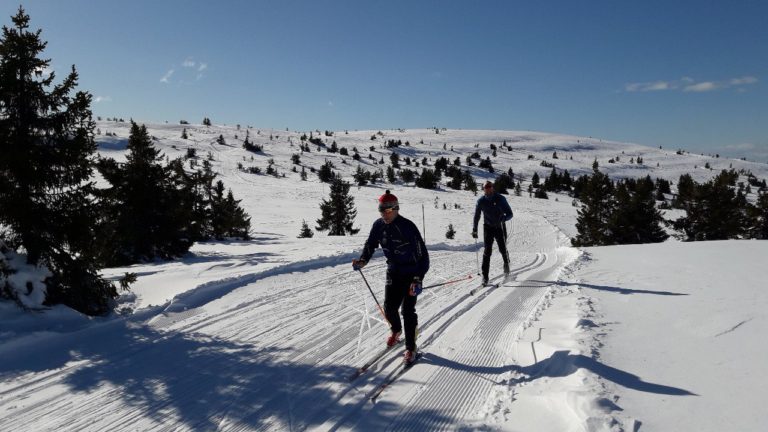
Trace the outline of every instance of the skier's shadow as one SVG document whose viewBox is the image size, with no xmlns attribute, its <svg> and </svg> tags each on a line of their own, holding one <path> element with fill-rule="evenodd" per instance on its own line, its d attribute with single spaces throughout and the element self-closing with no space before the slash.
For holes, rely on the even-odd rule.
<svg viewBox="0 0 768 432">
<path fill-rule="evenodd" d="M 430 353 L 424 353 L 424 361 L 443 367 L 467 372 L 500 385 L 514 385 L 532 381 L 544 377 L 565 377 L 571 375 L 579 369 L 585 369 L 607 380 L 627 388 L 643 392 L 679 396 L 699 396 L 687 390 L 670 386 L 645 381 L 638 376 L 607 365 L 595 359 L 579 354 L 571 354 L 567 349 L 554 352 L 549 358 L 528 366 L 509 365 L 500 367 L 494 367 L 474 366 L 461 363 Z M 517 372 L 521 377 L 502 382 L 495 380 L 498 376 L 507 372 Z"/>
<path fill-rule="evenodd" d="M 643 294 L 669 296 L 687 296 L 687 293 L 680 293 L 668 291 L 661 291 L 625 288 L 619 287 L 599 285 L 580 283 L 573 283 L 561 281 L 552 281 L 526 280 L 519 284 L 515 284 L 514 287 L 527 288 L 538 288 L 551 285 L 564 286 L 575 286 L 602 291 L 617 293 L 622 295 Z"/>
</svg>

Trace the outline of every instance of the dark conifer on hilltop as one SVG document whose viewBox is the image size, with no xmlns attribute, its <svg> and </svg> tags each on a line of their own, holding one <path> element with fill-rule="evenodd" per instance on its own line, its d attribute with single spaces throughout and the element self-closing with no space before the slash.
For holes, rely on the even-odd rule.
<svg viewBox="0 0 768 432">
<path fill-rule="evenodd" d="M 685 202 L 686 216 L 675 221 L 675 228 L 683 230 L 688 240 L 696 241 L 701 240 L 719 240 L 741 238 L 749 232 L 749 221 L 746 215 L 745 201 L 740 199 L 731 186 L 735 182 L 732 173 L 724 171 L 709 182 L 702 184 L 693 183 L 693 196 Z"/>
<path fill-rule="evenodd" d="M 607 175 L 596 169 L 592 175 L 587 178 L 580 196 L 583 206 L 579 209 L 576 226 L 578 233 L 572 240 L 573 246 L 584 246 L 605 245 L 611 243 L 611 234 L 608 230 L 608 224 L 613 208 L 612 198 L 613 186 Z"/>
<path fill-rule="evenodd" d="M 321 182 L 329 183 L 336 179 L 337 177 L 336 173 L 333 170 L 334 166 L 332 162 L 327 159 L 318 171 L 318 177 Z"/>
<path fill-rule="evenodd" d="M 349 194 L 350 184 L 338 178 L 334 178 L 330 186 L 329 200 L 323 200 L 320 206 L 321 212 L 321 218 L 316 221 L 317 225 L 315 229 L 318 231 L 329 231 L 328 235 L 341 236 L 348 234 L 353 235 L 360 231 L 353 227 L 354 221 L 357 214 L 354 204 L 354 198 Z"/>
<path fill-rule="evenodd" d="M 231 188 L 224 196 L 224 184 L 220 179 L 214 187 L 211 202 L 211 211 L 212 215 L 211 228 L 211 236 L 219 241 L 227 238 L 248 239 L 250 228 L 250 218 L 240 206 L 240 200 L 235 200 Z"/>
<path fill-rule="evenodd" d="M 768 193 L 762 193 L 758 199 L 755 208 L 754 226 L 752 234 L 752 238 L 763 239 L 768 239 Z"/>
<path fill-rule="evenodd" d="M 428 189 L 436 189 L 441 177 L 439 171 L 436 171 L 429 168 L 423 168 L 421 173 L 415 180 L 415 185 L 418 187 Z"/>
<path fill-rule="evenodd" d="M 514 187 L 514 180 L 510 177 L 508 173 L 502 173 L 495 179 L 494 184 L 494 190 L 498 193 L 507 195 L 509 192 L 507 190 Z"/>
<path fill-rule="evenodd" d="M 633 183 L 631 190 L 628 182 L 623 181 L 618 183 L 615 189 L 613 210 L 608 221 L 608 231 L 610 235 L 609 244 L 629 244 L 654 243 L 666 240 L 668 236 L 661 226 L 663 219 L 660 212 L 655 208 L 654 186 L 650 177 Z"/>
<path fill-rule="evenodd" d="M 92 96 L 84 91 L 74 92 L 78 79 L 74 66 L 61 84 L 54 85 L 55 73 L 45 77 L 42 71 L 50 65 L 50 60 L 38 58 L 48 43 L 41 40 L 41 31 L 29 31 L 30 18 L 21 7 L 12 18 L 13 27 L 3 26 L 0 44 L 0 168 L 0 240 L 13 249 L 24 248 L 28 264 L 47 266 L 53 275 L 45 280 L 47 288 L 46 304 L 63 303 L 91 316 L 107 313 L 117 293 L 115 287 L 100 276 L 96 248 L 93 241 L 97 212 L 93 204 L 94 183 L 90 180 L 95 162 L 94 125 L 90 108 Z"/>
<path fill-rule="evenodd" d="M 192 220 L 193 203 L 181 184 L 172 178 L 173 170 L 160 164 L 164 157 L 154 146 L 145 126 L 132 122 L 128 145 L 128 152 L 125 163 L 121 164 L 111 159 L 102 159 L 99 164 L 99 170 L 112 187 L 102 191 L 106 218 L 103 226 L 105 234 L 114 247 L 103 250 L 105 262 L 111 265 L 127 264 L 157 258 L 169 259 L 186 253 L 193 241 Z"/>
</svg>

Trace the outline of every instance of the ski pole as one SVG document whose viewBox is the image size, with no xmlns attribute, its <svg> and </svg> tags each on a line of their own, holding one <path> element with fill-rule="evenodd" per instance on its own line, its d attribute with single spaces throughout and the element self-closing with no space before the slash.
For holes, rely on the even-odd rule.
<svg viewBox="0 0 768 432">
<path fill-rule="evenodd" d="M 473 277 L 470 273 L 469 275 L 453 280 L 424 287 L 421 289 L 428 289 L 446 285 L 466 280 L 470 279 Z"/>
<path fill-rule="evenodd" d="M 505 252 L 507 263 L 509 263 L 508 246 L 508 237 L 506 228 L 506 224 L 503 222 L 502 221 L 502 226 L 505 239 Z"/>
<path fill-rule="evenodd" d="M 358 269 L 358 271 L 362 277 L 369 291 L 373 297 L 378 307 L 378 309 L 385 321 L 391 326 L 382 307 L 376 297 L 362 271 L 362 269 Z"/>
<path fill-rule="evenodd" d="M 478 269 L 477 275 L 478 275 L 482 274 L 480 273 L 479 254 L 479 250 L 477 246 L 477 237 L 475 237 L 476 255 L 477 270 Z"/>
</svg>

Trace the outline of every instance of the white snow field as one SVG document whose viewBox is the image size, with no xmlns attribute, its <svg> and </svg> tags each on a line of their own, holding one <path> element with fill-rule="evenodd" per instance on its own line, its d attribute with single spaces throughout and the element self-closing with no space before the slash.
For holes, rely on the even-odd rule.
<svg viewBox="0 0 768 432">
<path fill-rule="evenodd" d="M 477 262 L 483 248 L 469 235 L 476 196 L 466 191 L 420 189 L 403 183 L 353 186 L 359 231 L 355 236 L 297 238 L 303 219 L 313 228 L 329 189 L 309 169 L 329 159 L 349 181 L 359 162 L 314 146 L 300 157 L 309 181 L 290 170 L 301 132 L 219 126 L 147 124 L 159 148 L 172 158 L 196 147 L 200 160 L 212 153 L 213 167 L 252 217 L 253 240 L 197 243 L 183 259 L 104 270 L 109 279 L 134 271 L 140 278 L 111 317 L 89 318 L 61 306 L 38 312 L 21 312 L 15 305 L 0 301 L 0 431 L 205 430 L 341 430 L 679 431 L 763 430 L 767 350 L 761 336 L 768 329 L 766 281 L 768 243 L 760 241 L 680 243 L 577 249 L 570 246 L 577 210 L 566 195 L 551 194 L 549 200 L 507 196 L 516 215 L 508 229 L 512 274 L 503 278 L 499 253 L 494 251 L 490 272 L 496 287 L 480 287 Z M 674 181 L 688 171 L 700 182 L 729 167 L 749 170 L 761 179 L 768 177 L 768 165 L 586 138 L 533 132 L 412 129 L 407 130 L 367 131 L 338 131 L 330 138 L 316 130 L 313 135 L 360 152 L 365 170 L 386 169 L 367 156 L 389 163 L 390 150 L 381 147 L 388 138 L 411 142 L 396 151 L 413 159 L 460 158 L 463 167 L 470 152 L 491 156 L 490 144 L 511 143 L 514 151 L 500 150 L 492 160 L 497 171 L 512 169 L 528 183 L 536 170 L 543 179 L 551 170 L 540 165 L 544 159 L 577 175 L 589 173 L 595 158 L 613 178 L 651 175 Z M 376 200 L 387 188 L 400 198 L 401 213 L 424 230 L 432 264 L 424 285 L 464 279 L 459 282 L 425 290 L 418 299 L 420 361 L 380 391 L 401 368 L 402 347 L 394 349 L 353 380 L 356 371 L 383 348 L 388 329 L 360 275 L 351 268 L 377 215 Z M 128 123 L 98 122 L 101 155 L 122 159 L 128 136 Z M 383 303 L 384 258 L 380 251 L 363 271 L 379 301 Z M 282 177 L 248 174 L 237 169 L 238 162 L 265 170 L 270 157 Z M 265 151 L 255 155 L 240 148 L 246 132 Z M 478 181 L 493 177 L 486 170 L 470 167 Z M 444 238 L 449 222 L 457 229 L 455 240 Z M 191 139 L 179 139 L 185 126 Z M 228 144 L 214 144 L 221 133 Z M 643 165 L 628 163 L 641 155 Z"/>
</svg>

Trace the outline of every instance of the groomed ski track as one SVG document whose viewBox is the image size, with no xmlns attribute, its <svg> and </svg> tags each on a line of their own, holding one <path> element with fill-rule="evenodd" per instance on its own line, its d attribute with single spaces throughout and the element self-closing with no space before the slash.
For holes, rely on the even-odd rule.
<svg viewBox="0 0 768 432">
<path fill-rule="evenodd" d="M 351 383 L 347 378 L 381 348 L 388 331 L 359 275 L 346 264 L 272 275 L 249 282 L 248 278 L 221 282 L 224 292 L 228 283 L 233 286 L 219 298 L 192 309 L 176 312 L 147 312 L 93 326 L 74 334 L 52 337 L 49 343 L 18 347 L 18 357 L 27 365 L 23 371 L 5 370 L 0 392 L 0 430 L 72 431 L 93 430 L 441 430 L 468 427 L 483 421 L 483 410 L 499 392 L 510 386 L 501 377 L 513 369 L 511 346 L 547 291 L 547 283 L 519 283 L 526 280 L 556 281 L 560 270 L 576 256 L 575 250 L 564 246 L 567 238 L 543 218 L 528 214 L 517 215 L 510 241 L 511 275 L 500 276 L 501 259 L 497 251 L 492 257 L 492 279 L 500 286 L 480 289 L 472 296 L 469 291 L 480 284 L 480 277 L 426 291 L 418 299 L 420 361 L 372 402 L 368 397 L 401 363 L 402 347 L 392 352 Z M 436 250 L 431 251 L 432 266 L 425 283 L 437 283 L 477 272 L 475 251 Z M 364 271 L 379 301 L 383 303 L 384 260 L 380 251 Z M 46 358 L 46 352 L 70 352 L 66 358 Z M 17 409 L 23 416 L 11 415 Z"/>
</svg>

